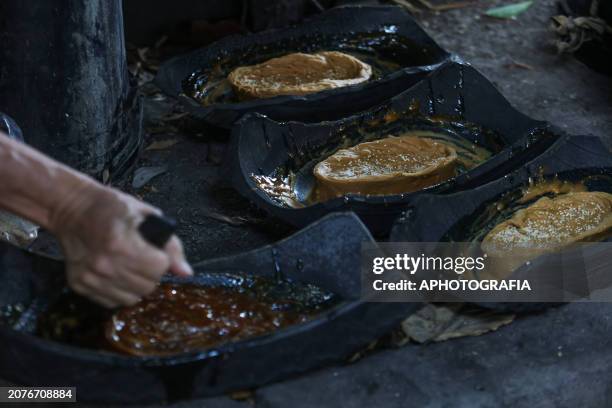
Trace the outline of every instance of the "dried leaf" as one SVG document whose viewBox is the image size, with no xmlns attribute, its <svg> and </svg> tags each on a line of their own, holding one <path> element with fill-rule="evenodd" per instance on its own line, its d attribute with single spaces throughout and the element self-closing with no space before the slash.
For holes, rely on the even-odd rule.
<svg viewBox="0 0 612 408">
<path fill-rule="evenodd" d="M 428 0 L 411 0 L 419 3 L 423 7 L 428 10 L 435 12 L 441 12 L 455 9 L 468 7 L 473 5 L 476 3 L 473 1 L 466 1 L 454 2 L 442 4 L 433 4 Z M 396 4 L 405 8 L 412 13 L 419 13 L 423 11 L 410 2 L 405 0 L 391 0 Z"/>
<path fill-rule="evenodd" d="M 491 8 L 485 12 L 486 15 L 492 17 L 505 19 L 514 18 L 528 9 L 533 4 L 532 0 L 522 2 L 499 7 Z"/>
<path fill-rule="evenodd" d="M 408 343 L 410 342 L 410 338 L 405 334 L 401 328 L 398 328 L 390 332 L 389 339 L 389 344 L 394 347 L 402 347 Z"/>
<path fill-rule="evenodd" d="M 167 35 L 164 35 L 154 44 L 154 48 L 158 48 L 157 49 L 164 45 L 168 39 L 168 37 Z"/>
<path fill-rule="evenodd" d="M 462 306 L 462 304 L 453 304 L 438 306 L 432 304 L 428 304 L 402 322 L 401 327 L 403 332 L 408 338 L 420 343 L 431 341 L 448 326 Z"/>
<path fill-rule="evenodd" d="M 146 62 L 147 60 L 147 56 L 146 56 L 149 49 L 148 47 L 143 47 L 145 48 L 138 48 L 137 50 L 137 54 L 141 61 Z"/>
<path fill-rule="evenodd" d="M 562 15 L 558 15 L 551 18 L 552 23 L 551 28 L 558 37 L 555 42 L 557 49 L 560 54 L 565 53 L 573 53 L 582 47 L 583 44 L 594 40 L 602 41 L 602 36 L 605 33 L 612 34 L 612 28 L 604 19 L 593 16 L 589 17 L 582 16 L 578 17 L 570 17 Z"/>
<path fill-rule="evenodd" d="M 155 150 L 163 150 L 168 148 L 176 144 L 179 141 L 176 139 L 165 139 L 167 140 L 163 140 L 155 141 L 145 148 L 146 151 Z"/>
<path fill-rule="evenodd" d="M 165 101 L 167 99 L 165 95 L 160 92 L 159 92 L 153 96 L 152 99 L 154 101 Z"/>
<path fill-rule="evenodd" d="M 162 120 L 162 121 L 167 122 L 175 121 L 181 119 L 189 114 L 188 112 L 180 112 L 178 113 L 170 114 L 163 117 Z"/>
<path fill-rule="evenodd" d="M 157 166 L 153 167 L 143 167 L 139 168 L 135 171 L 132 183 L 132 187 L 138 189 L 142 187 L 155 177 L 164 173 L 167 171 L 167 166 Z"/>
<path fill-rule="evenodd" d="M 421 10 L 412 4 L 405 0 L 392 0 L 392 2 L 407 9 L 410 12 L 414 14 L 422 12 L 421 11 Z"/>
<path fill-rule="evenodd" d="M 249 222 L 248 218 L 237 216 L 231 217 L 226 215 L 214 212 L 206 212 L 203 216 L 223 222 L 233 226 L 239 226 Z"/>
<path fill-rule="evenodd" d="M 449 339 L 470 336 L 477 336 L 497 329 L 513 321 L 516 315 L 505 313 L 501 313 L 486 309 L 456 303 L 439 305 L 429 304 L 402 322 L 401 328 L 405 335 L 412 340 L 418 343 L 445 341 Z"/>
<path fill-rule="evenodd" d="M 515 314 L 501 314 L 483 309 L 477 313 L 469 313 L 464 315 L 460 318 L 454 320 L 445 331 L 437 336 L 434 340 L 436 342 L 468 336 L 478 336 L 488 332 L 497 330 L 501 327 L 511 323 L 515 318 Z"/>
<path fill-rule="evenodd" d="M 350 357 L 347 361 L 349 363 L 353 363 L 361 359 L 362 358 L 377 347 L 379 343 L 379 340 L 375 340 L 371 342 L 365 347 L 365 348 L 357 352 Z"/>
<path fill-rule="evenodd" d="M 163 133 L 168 134 L 172 134 L 177 132 L 177 128 L 169 124 L 161 124 L 163 125 L 151 126 L 147 126 L 145 130 L 150 134 L 158 134 Z"/>
<path fill-rule="evenodd" d="M 154 73 L 156 73 L 158 72 L 160 67 L 159 64 L 155 64 L 151 63 L 152 64 L 148 64 L 148 69 Z"/>
<path fill-rule="evenodd" d="M 505 65 L 508 68 L 518 68 L 528 70 L 532 70 L 536 69 L 532 66 L 528 64 L 516 61 L 514 61 Z"/>
<path fill-rule="evenodd" d="M 252 390 L 239 390 L 233 392 L 229 394 L 229 397 L 234 400 L 241 401 L 250 400 L 254 398 L 255 394 Z"/>
<path fill-rule="evenodd" d="M 436 5 L 432 4 L 427 0 L 418 0 L 423 6 L 432 11 L 436 11 L 438 12 L 468 7 L 474 5 L 474 1 L 466 1 L 449 3 Z"/>
<path fill-rule="evenodd" d="M 106 168 L 103 170 L 102 177 L 102 182 L 105 186 L 106 185 L 109 183 L 110 179 L 110 172 L 108 168 Z"/>
</svg>

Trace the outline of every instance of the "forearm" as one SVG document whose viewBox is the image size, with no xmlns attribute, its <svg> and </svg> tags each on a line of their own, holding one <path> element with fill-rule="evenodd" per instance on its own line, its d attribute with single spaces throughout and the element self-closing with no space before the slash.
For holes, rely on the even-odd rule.
<svg viewBox="0 0 612 408">
<path fill-rule="evenodd" d="M 194 273 L 185 259 L 180 240 L 174 235 L 162 250 L 147 243 L 140 234 L 137 227 L 148 214 L 161 212 L 155 208 L 115 189 L 107 187 L 80 173 L 69 168 L 18 142 L 12 140 L 0 133 L 0 209 L 11 211 L 44 227 L 56 235 L 63 248 L 67 281 L 72 289 L 107 307 L 133 304 L 154 290 L 163 275 L 167 272 L 182 276 L 189 276 Z"/>
<path fill-rule="evenodd" d="M 0 209 L 6 210 L 30 220 L 48 229 L 53 230 L 55 221 L 62 213 L 70 211 L 71 203 L 78 200 L 84 189 L 95 187 L 97 183 L 90 178 L 50 158 L 23 144 L 10 139 L 3 134 L 0 134 L 0 176 L 2 180 L 0 184 Z"/>
</svg>

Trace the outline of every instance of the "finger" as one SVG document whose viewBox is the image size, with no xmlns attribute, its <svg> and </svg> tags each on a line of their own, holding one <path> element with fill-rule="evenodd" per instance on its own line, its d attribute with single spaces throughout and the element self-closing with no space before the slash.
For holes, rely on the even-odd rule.
<svg viewBox="0 0 612 408">
<path fill-rule="evenodd" d="M 151 214 L 155 215 L 162 216 L 163 214 L 162 210 L 144 201 L 137 199 L 136 202 L 139 208 L 145 216 Z"/>
<path fill-rule="evenodd" d="M 165 248 L 166 252 L 170 258 L 170 265 L 169 269 L 171 273 L 175 275 L 180 276 L 188 277 L 193 275 L 193 271 L 191 267 L 187 261 L 186 261 L 182 244 L 179 238 L 174 234 L 167 244 Z"/>
<path fill-rule="evenodd" d="M 89 299 L 98 304 L 106 308 L 110 309 L 114 309 L 121 305 L 105 297 L 92 293 L 86 295 Z"/>
<path fill-rule="evenodd" d="M 88 288 L 79 283 L 70 283 L 70 287 L 77 293 L 82 296 L 85 297 L 102 306 L 111 309 L 117 307 L 118 305 L 117 303 L 103 296 L 94 293 Z"/>
<path fill-rule="evenodd" d="M 157 249 L 149 244 L 139 237 L 133 239 L 132 244 L 125 248 L 121 252 L 121 259 L 116 264 L 139 275 L 148 280 L 159 281 L 163 275 L 167 272 L 170 266 L 170 261 L 168 256 L 164 251 Z"/>
<path fill-rule="evenodd" d="M 107 284 L 108 286 L 104 289 L 103 296 L 118 304 L 120 306 L 129 306 L 133 305 L 137 303 L 141 300 L 142 296 L 122 289 L 116 286 L 112 286 L 113 282 L 108 281 Z"/>
<path fill-rule="evenodd" d="M 140 213 L 141 216 L 136 218 L 141 221 L 145 216 L 149 214 L 162 215 L 163 213 L 160 209 L 136 197 L 120 191 L 113 190 L 121 200 L 129 206 L 132 214 Z"/>
<path fill-rule="evenodd" d="M 141 275 L 133 270 L 124 269 L 117 272 L 117 276 L 112 281 L 117 288 L 142 296 L 152 293 L 156 289 L 160 279 L 152 279 Z"/>
<path fill-rule="evenodd" d="M 110 280 L 92 273 L 84 273 L 79 281 L 82 286 L 87 290 L 89 295 L 95 295 L 109 300 L 116 305 L 132 305 L 138 302 L 141 297 L 138 293 L 134 293 L 117 287 L 114 280 Z"/>
</svg>

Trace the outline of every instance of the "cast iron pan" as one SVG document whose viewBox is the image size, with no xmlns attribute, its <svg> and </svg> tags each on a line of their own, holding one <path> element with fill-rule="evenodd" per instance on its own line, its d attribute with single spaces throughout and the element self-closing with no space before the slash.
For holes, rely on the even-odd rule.
<svg viewBox="0 0 612 408">
<path fill-rule="evenodd" d="M 390 235 L 390 241 L 399 242 L 470 242 L 485 233 L 502 219 L 495 218 L 499 212 L 490 210 L 505 198 L 520 197 L 521 189 L 529 185 L 530 181 L 558 179 L 562 181 L 583 182 L 588 190 L 612 193 L 612 154 L 598 137 L 592 136 L 564 136 L 543 154 L 520 169 L 500 179 L 475 189 L 448 195 L 423 194 L 415 198 L 403 214 L 394 225 Z M 517 312 L 538 310 L 553 305 L 559 302 L 542 303 L 490 302 L 478 304 L 486 307 Z M 515 271 L 513 279 L 530 273 L 530 269 L 536 272 L 543 264 L 552 262 L 558 255 L 553 254 L 539 257 L 531 262 L 529 267 L 524 266 Z M 504 217 L 510 217 L 511 212 Z"/>
<path fill-rule="evenodd" d="M 296 27 L 269 31 L 245 36 L 236 36 L 224 39 L 210 46 L 182 56 L 176 57 L 163 64 L 155 81 L 165 93 L 180 98 L 188 110 L 198 118 L 217 126 L 228 128 L 245 113 L 258 112 L 279 120 L 299 120 L 309 122 L 336 119 L 375 106 L 416 82 L 450 56 L 427 35 L 404 9 L 397 7 L 367 7 L 357 6 L 332 9 Z M 357 53 L 374 66 L 376 78 L 363 84 L 327 91 L 305 96 L 284 96 L 243 102 L 239 102 L 231 92 L 222 92 L 222 97 L 210 97 L 202 104 L 192 97 L 195 84 L 206 82 L 211 78 L 225 78 L 235 67 L 255 64 L 271 58 L 293 52 L 314 52 L 323 50 L 335 50 Z"/>
<path fill-rule="evenodd" d="M 79 402 L 92 401 L 103 403 L 145 403 L 211 396 L 235 390 L 252 388 L 334 362 L 341 362 L 361 347 L 386 332 L 417 308 L 419 304 L 366 303 L 355 300 L 344 300 L 305 324 L 290 327 L 266 336 L 224 345 L 217 348 L 165 358 L 139 358 L 75 347 L 43 339 L 33 334 L 36 321 L 47 305 L 54 301 L 64 289 L 63 264 L 4 244 L 0 244 L 0 306 L 18 303 L 30 305 L 17 321 L 8 326 L 0 324 L 0 377 L 22 385 L 77 386 Z M 359 276 L 359 253 L 362 242 L 372 242 L 372 236 L 354 214 L 334 214 L 278 243 L 234 257 L 214 260 L 196 265 L 196 276 L 189 281 L 196 284 L 205 284 L 223 279 L 221 272 L 242 272 L 263 275 L 271 274 L 278 270 L 287 277 L 315 281 L 349 297 L 355 288 L 344 282 L 354 282 L 353 276 Z"/>
<path fill-rule="evenodd" d="M 484 163 L 444 183 L 421 191 L 446 193 L 475 187 L 500 177 L 541 153 L 557 139 L 560 132 L 546 123 L 532 119 L 515 110 L 490 82 L 470 66 L 450 61 L 424 80 L 377 108 L 339 121 L 308 124 L 293 122 L 277 122 L 258 114 L 251 114 L 240 120 L 234 128 L 226 159 L 232 183 L 237 191 L 263 209 L 286 222 L 299 227 L 306 225 L 333 211 L 355 211 L 376 236 L 386 236 L 393 222 L 412 198 L 420 192 L 386 196 L 366 196 L 349 195 L 321 203 L 311 204 L 304 200 L 305 207 L 297 208 L 283 203 L 260 188 L 253 176 L 294 176 L 292 187 L 298 197 L 307 197 L 314 184 L 312 166 L 340 148 L 357 144 L 362 141 L 380 138 L 409 129 L 428 129 L 450 131 L 458 140 L 467 140 L 496 153 Z"/>
</svg>

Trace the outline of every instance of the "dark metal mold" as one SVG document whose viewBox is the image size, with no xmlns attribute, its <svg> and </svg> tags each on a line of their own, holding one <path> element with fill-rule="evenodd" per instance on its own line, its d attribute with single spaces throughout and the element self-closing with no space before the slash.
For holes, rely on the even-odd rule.
<svg viewBox="0 0 612 408">
<path fill-rule="evenodd" d="M 472 190 L 445 195 L 424 194 L 414 198 L 404 213 L 394 225 L 389 240 L 397 242 L 478 242 L 496 224 L 511 216 L 513 212 L 521 207 L 516 202 L 526 187 L 535 182 L 555 180 L 581 183 L 590 191 L 602 191 L 612 193 L 612 154 L 597 136 L 564 136 L 543 154 L 516 171 L 500 179 Z M 537 310 L 559 303 L 481 303 L 486 307 L 520 312 Z M 544 255 L 531 262 L 530 268 L 537 268 L 547 260 L 548 255 Z M 529 273 L 526 267 L 522 267 L 514 273 Z"/>
<path fill-rule="evenodd" d="M 266 211 L 288 223 L 301 227 L 333 211 L 355 211 L 376 236 L 387 235 L 393 222 L 413 197 L 425 191 L 447 193 L 473 188 L 503 176 L 545 151 L 559 136 L 560 132 L 546 123 L 532 119 L 515 110 L 499 92 L 480 74 L 470 66 L 455 62 L 449 62 L 409 89 L 376 108 L 338 121 L 309 124 L 294 122 L 278 122 L 259 114 L 248 115 L 235 125 L 226 159 L 232 183 L 238 192 Z M 476 167 L 463 172 L 446 182 L 418 192 L 385 196 L 367 196 L 349 195 L 324 202 L 311 203 L 307 199 L 314 185 L 313 165 L 341 148 L 399 133 L 411 129 L 435 130 L 445 133 L 453 140 L 484 148 L 493 153 L 491 157 Z M 261 188 L 261 177 L 286 180 L 283 184 L 284 191 L 290 190 L 293 203 L 286 203 L 279 195 Z"/>
<path fill-rule="evenodd" d="M 162 66 L 155 82 L 168 94 L 180 98 L 188 110 L 196 117 L 216 126 L 228 128 L 245 113 L 258 112 L 279 120 L 299 120 L 307 122 L 336 119 L 367 109 L 380 103 L 415 83 L 449 57 L 419 26 L 404 9 L 397 7 L 371 7 L 359 6 L 332 9 L 296 27 L 268 31 L 247 36 L 226 38 L 210 46 L 170 60 Z M 285 96 L 241 102 L 236 99 L 225 81 L 226 76 L 236 67 L 258 63 L 274 57 L 293 52 L 313 52 L 322 50 L 337 50 L 356 54 L 374 67 L 374 79 L 362 84 L 326 91 L 304 96 Z M 196 92 L 204 84 L 207 91 Z"/>
<path fill-rule="evenodd" d="M 24 385 L 77 386 L 80 400 L 113 403 L 140 403 L 204 397 L 257 386 L 291 376 L 329 363 L 343 361 L 364 345 L 390 330 L 419 305 L 415 304 L 369 303 L 351 299 L 358 293 L 360 267 L 358 253 L 363 242 L 373 242 L 371 235 L 354 214 L 334 214 L 278 243 L 236 256 L 208 261 L 197 264 L 193 283 L 222 279 L 224 272 L 240 272 L 272 276 L 279 273 L 293 280 L 311 282 L 342 295 L 344 300 L 308 322 L 281 330 L 269 335 L 223 345 L 217 348 L 165 358 L 139 358 L 76 347 L 43 339 L 33 334 L 37 319 L 49 304 L 59 297 L 65 286 L 62 263 L 38 256 L 0 242 L 0 277 L 5 283 L 0 288 L 0 310 L 11 303 L 27 305 L 26 310 L 10 325 L 0 322 L 0 377 Z"/>
</svg>

